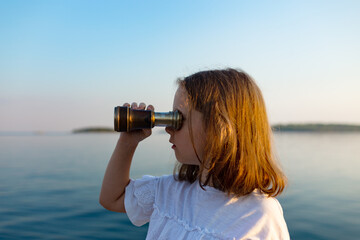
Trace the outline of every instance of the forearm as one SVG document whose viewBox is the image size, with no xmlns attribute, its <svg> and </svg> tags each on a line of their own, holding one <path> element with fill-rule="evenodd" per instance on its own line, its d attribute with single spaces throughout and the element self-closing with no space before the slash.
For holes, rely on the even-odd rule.
<svg viewBox="0 0 360 240">
<path fill-rule="evenodd" d="M 114 151 L 108 164 L 104 177 L 101 190 L 100 197 L 100 202 L 106 209 L 112 210 L 112 206 L 122 204 L 117 202 L 123 194 L 126 187 L 129 182 L 130 168 L 132 159 L 138 143 L 134 143 L 129 141 L 125 138 L 121 136 L 118 141 Z"/>
</svg>

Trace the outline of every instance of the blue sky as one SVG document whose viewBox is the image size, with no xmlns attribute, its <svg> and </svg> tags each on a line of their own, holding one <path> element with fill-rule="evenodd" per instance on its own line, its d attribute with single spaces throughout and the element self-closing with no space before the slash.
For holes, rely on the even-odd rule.
<svg viewBox="0 0 360 240">
<path fill-rule="evenodd" d="M 141 101 L 153 104 L 157 111 L 171 111 L 176 79 L 201 70 L 230 67 L 243 69 L 255 78 L 264 95 L 271 124 L 315 122 L 360 124 L 360 33 L 360 1 L 182 1 L 15 1 L 0 1 L 0 131 L 66 131 L 85 126 L 113 126 L 113 108 L 126 102 Z"/>
</svg>

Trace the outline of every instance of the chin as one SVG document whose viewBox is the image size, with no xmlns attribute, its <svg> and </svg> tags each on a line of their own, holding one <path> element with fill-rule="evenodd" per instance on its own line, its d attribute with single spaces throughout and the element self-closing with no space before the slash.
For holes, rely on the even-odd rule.
<svg viewBox="0 0 360 240">
<path fill-rule="evenodd" d="M 200 165 L 199 160 L 198 162 L 196 155 L 195 158 L 191 158 L 191 157 L 186 158 L 183 156 L 179 156 L 175 151 L 175 155 L 178 162 L 183 164 L 192 165 Z"/>
<path fill-rule="evenodd" d="M 182 164 L 193 165 L 199 165 L 197 166 L 201 165 L 197 162 L 192 161 L 188 161 L 181 159 L 177 159 L 178 162 Z"/>
</svg>

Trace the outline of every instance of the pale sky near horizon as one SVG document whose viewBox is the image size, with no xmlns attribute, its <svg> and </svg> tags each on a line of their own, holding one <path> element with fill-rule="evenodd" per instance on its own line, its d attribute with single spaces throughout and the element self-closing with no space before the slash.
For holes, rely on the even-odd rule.
<svg viewBox="0 0 360 240">
<path fill-rule="evenodd" d="M 254 77 L 263 92 L 271 124 L 316 122 L 360 124 L 360 1 L 214 1 L 108 1 L 80 0 L 26 1 L 0 1 L 0 131 L 66 131 L 81 127 L 94 126 L 113 126 L 113 108 L 126 102 L 141 101 L 153 104 L 157 111 L 171 111 L 176 79 L 203 70 L 231 67 L 242 69 Z"/>
</svg>

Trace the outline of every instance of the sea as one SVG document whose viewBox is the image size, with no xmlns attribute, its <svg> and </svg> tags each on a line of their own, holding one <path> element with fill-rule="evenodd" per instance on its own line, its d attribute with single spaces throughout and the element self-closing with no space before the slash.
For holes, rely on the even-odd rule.
<svg viewBox="0 0 360 240">
<path fill-rule="evenodd" d="M 73 134 L 69 132 L 0 132 L 0 239 L 145 239 L 148 225 L 140 227 L 133 226 L 124 213 L 111 212 L 103 208 L 98 202 L 102 181 L 106 167 L 118 139 L 119 133 L 93 133 Z M 277 155 L 289 181 L 287 188 L 278 198 L 283 208 L 291 239 L 314 239 L 318 240 L 345 239 L 360 239 L 360 133 L 321 133 L 275 132 L 274 139 Z M 134 156 L 130 174 L 133 179 L 149 174 L 158 176 L 172 174 L 176 160 L 167 134 L 161 129 L 156 129 L 151 137 L 141 142 Z"/>
</svg>

